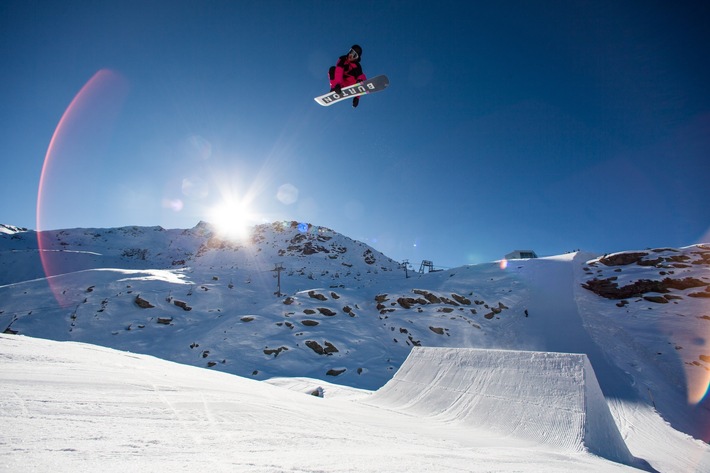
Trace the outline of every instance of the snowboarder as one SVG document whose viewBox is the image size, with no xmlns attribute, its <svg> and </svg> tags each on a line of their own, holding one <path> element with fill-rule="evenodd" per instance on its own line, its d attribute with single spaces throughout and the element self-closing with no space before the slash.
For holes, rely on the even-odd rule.
<svg viewBox="0 0 710 473">
<path fill-rule="evenodd" d="M 357 44 L 352 46 L 348 54 L 340 57 L 335 66 L 332 66 L 329 70 L 330 90 L 340 94 L 343 87 L 346 87 L 366 80 L 366 77 L 362 70 L 360 62 L 362 54 L 362 48 Z M 353 97 L 352 107 L 357 107 L 359 103 L 359 97 Z"/>
</svg>

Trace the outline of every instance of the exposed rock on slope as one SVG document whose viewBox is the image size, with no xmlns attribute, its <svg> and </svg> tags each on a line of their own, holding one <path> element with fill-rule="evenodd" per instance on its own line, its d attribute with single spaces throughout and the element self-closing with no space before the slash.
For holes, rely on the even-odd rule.
<svg viewBox="0 0 710 473">
<path fill-rule="evenodd" d="M 710 249 L 700 245 L 687 250 L 667 249 L 656 249 L 649 252 L 624 252 L 606 256 L 591 262 L 585 270 L 590 274 L 595 273 L 591 268 L 597 268 L 599 263 L 609 267 L 620 267 L 613 270 L 618 273 L 622 272 L 621 266 L 629 267 L 634 265 L 645 268 L 658 268 L 658 277 L 653 279 L 645 278 L 633 279 L 625 278 L 625 284 L 620 285 L 620 279 L 618 275 L 611 276 L 604 278 L 595 277 L 582 284 L 582 287 L 608 299 L 623 299 L 635 297 L 644 297 L 651 302 L 664 303 L 687 296 L 692 297 L 710 297 L 710 279 L 676 275 L 680 270 L 697 266 L 706 266 L 710 268 Z M 655 293 L 664 295 L 646 296 L 647 293 Z M 668 294 L 674 289 L 676 293 Z M 698 289 L 691 292 L 687 289 Z"/>
</svg>

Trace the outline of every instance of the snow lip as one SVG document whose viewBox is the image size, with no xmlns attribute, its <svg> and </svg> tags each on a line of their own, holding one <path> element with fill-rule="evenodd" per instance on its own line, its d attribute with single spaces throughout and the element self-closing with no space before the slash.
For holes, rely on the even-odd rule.
<svg viewBox="0 0 710 473">
<path fill-rule="evenodd" d="M 585 354 L 494 349 L 425 347 L 414 347 L 403 364 L 391 380 L 368 399 L 368 403 L 425 417 L 431 417 L 477 429 L 483 429 L 500 438 L 515 438 L 539 447 L 576 452 L 585 451 L 624 465 L 639 466 L 639 461 L 629 451 L 616 425 L 597 381 L 593 368 Z"/>
</svg>

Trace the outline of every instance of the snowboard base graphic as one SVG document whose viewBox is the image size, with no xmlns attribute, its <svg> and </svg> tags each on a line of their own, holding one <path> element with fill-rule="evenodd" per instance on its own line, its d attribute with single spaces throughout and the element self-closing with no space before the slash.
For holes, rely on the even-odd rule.
<svg viewBox="0 0 710 473">
<path fill-rule="evenodd" d="M 382 74 L 371 79 L 366 80 L 347 87 L 342 88 L 340 95 L 333 91 L 313 99 L 322 106 L 329 106 L 345 99 L 381 91 L 388 87 L 389 83 L 388 77 Z"/>
</svg>

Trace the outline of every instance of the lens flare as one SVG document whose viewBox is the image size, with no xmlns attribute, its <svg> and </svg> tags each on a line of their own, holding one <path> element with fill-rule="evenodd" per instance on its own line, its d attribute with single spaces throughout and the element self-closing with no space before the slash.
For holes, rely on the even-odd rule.
<svg viewBox="0 0 710 473">
<path fill-rule="evenodd" d="M 184 202 L 180 199 L 169 199 L 165 198 L 164 200 L 163 198 L 163 208 L 166 208 L 171 210 L 174 212 L 181 212 L 184 206 Z"/>
<path fill-rule="evenodd" d="M 212 144 L 210 141 L 199 135 L 192 135 L 187 138 L 192 152 L 201 160 L 205 161 L 211 158 L 212 154 Z"/>
<path fill-rule="evenodd" d="M 702 402 L 707 395 L 710 385 L 710 373 L 703 369 L 686 369 L 686 375 L 688 383 L 688 403 L 692 405 L 696 405 Z"/>
<path fill-rule="evenodd" d="M 181 188 L 183 194 L 187 197 L 202 199 L 206 198 L 209 194 L 209 186 L 207 182 L 203 179 L 198 177 L 194 177 L 190 178 L 183 178 Z"/>
<path fill-rule="evenodd" d="M 710 357 L 704 349 L 702 354 L 696 359 L 686 362 L 684 365 L 687 383 L 688 404 L 696 406 L 701 405 L 708 406 L 710 403 L 708 396 L 710 389 L 710 371 L 702 364 L 710 364 Z M 708 299 L 698 298 L 700 302 L 699 307 L 701 307 L 695 315 L 697 318 L 706 318 L 710 317 L 710 302 Z M 710 333 L 707 332 L 698 334 L 698 346 L 706 347 L 710 338 Z"/>
<path fill-rule="evenodd" d="M 710 404 L 710 398 L 707 397 L 710 390 L 710 373 L 705 366 L 702 366 L 702 362 L 710 364 L 710 356 L 703 354 L 697 359 L 684 364 L 686 374 L 688 401 L 690 405 L 708 408 Z M 710 300 L 706 298 L 697 298 L 700 308 L 694 316 L 705 319 L 710 318 Z M 710 248 L 710 227 L 701 235 L 697 242 L 700 248 Z M 698 334 L 704 346 L 710 338 L 710 332 L 707 328 L 704 333 Z"/>
<path fill-rule="evenodd" d="M 294 203 L 298 200 L 299 191 L 297 187 L 289 183 L 287 183 L 280 186 L 277 192 L 277 199 L 281 202 L 286 205 L 290 205 Z"/>
<path fill-rule="evenodd" d="M 41 262 L 50 287 L 58 303 L 64 307 L 69 304 L 69 300 L 63 293 L 56 280 L 50 277 L 65 272 L 62 246 L 55 236 L 46 232 L 50 216 L 53 222 L 61 221 L 53 212 L 57 207 L 49 208 L 61 196 L 71 191 L 78 195 L 76 189 L 71 189 L 59 177 L 64 170 L 66 159 L 80 159 L 87 150 L 103 143 L 96 143 L 105 138 L 104 129 L 116 117 L 127 94 L 127 84 L 121 75 L 103 68 L 97 72 L 78 92 L 64 112 L 57 125 L 51 138 L 45 157 L 39 181 L 36 214 L 36 224 Z M 78 209 L 63 209 L 68 213 Z M 85 202 L 88 196 L 84 195 L 80 197 Z M 95 155 L 91 159 L 98 159 Z"/>
</svg>

